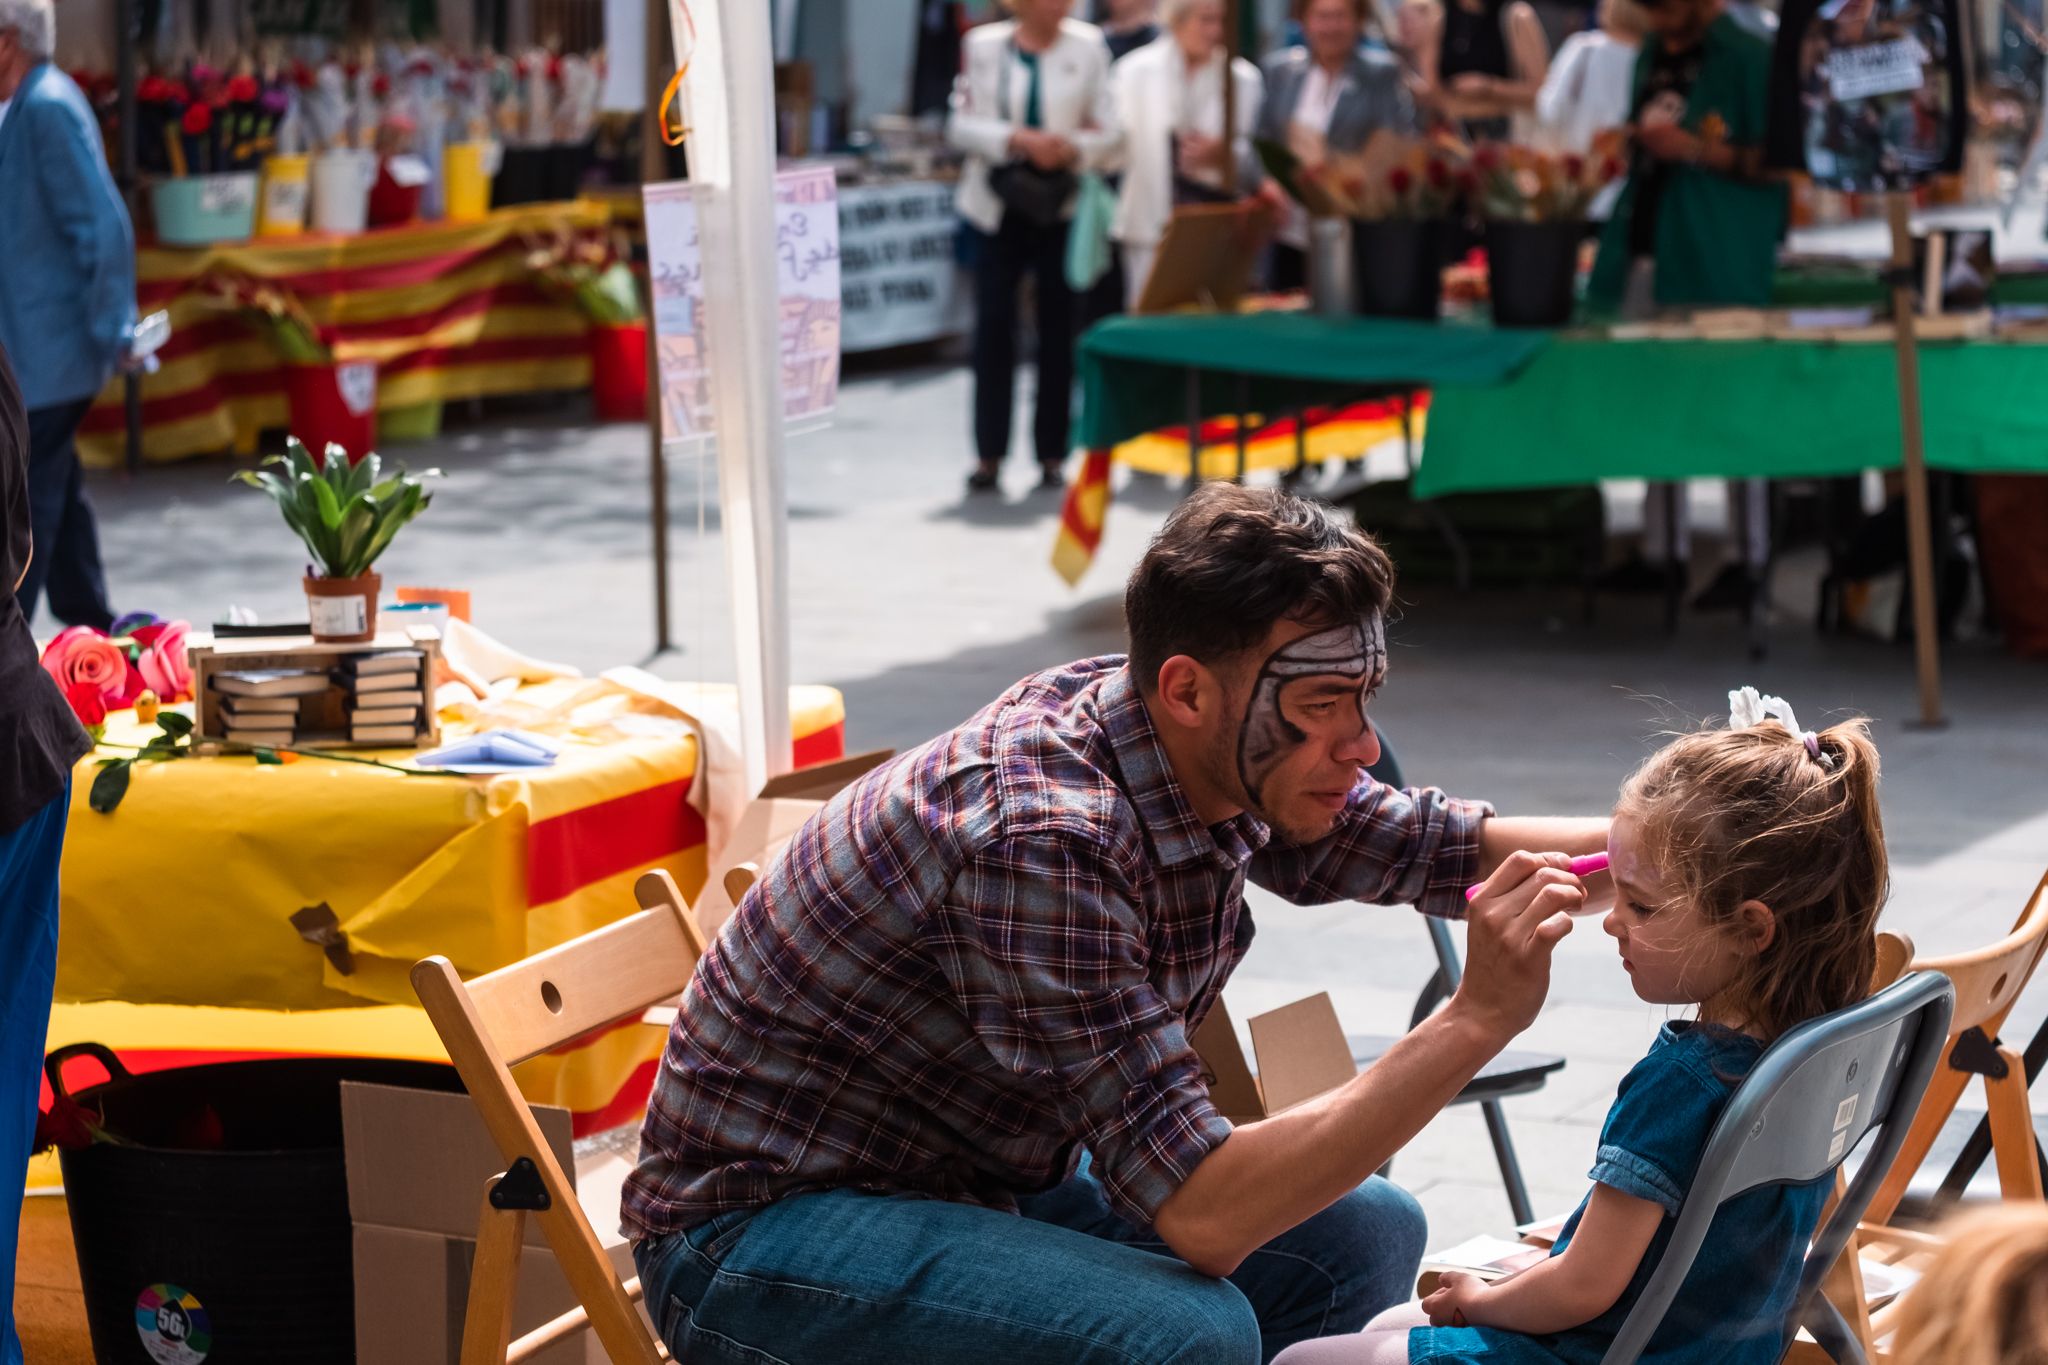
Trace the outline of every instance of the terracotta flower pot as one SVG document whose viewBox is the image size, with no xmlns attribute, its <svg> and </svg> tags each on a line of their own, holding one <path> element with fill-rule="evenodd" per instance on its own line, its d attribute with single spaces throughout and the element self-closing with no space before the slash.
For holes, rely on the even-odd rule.
<svg viewBox="0 0 2048 1365">
<path fill-rule="evenodd" d="M 303 579 L 308 605 L 313 638 L 318 641 L 338 643 L 370 642 L 376 635 L 377 604 L 381 586 L 381 576 L 371 571 L 350 580 L 308 576 Z"/>
</svg>

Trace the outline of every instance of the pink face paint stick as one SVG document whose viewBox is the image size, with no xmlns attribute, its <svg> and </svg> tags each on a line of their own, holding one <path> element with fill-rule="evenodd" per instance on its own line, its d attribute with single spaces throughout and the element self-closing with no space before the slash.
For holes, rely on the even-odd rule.
<svg viewBox="0 0 2048 1365">
<path fill-rule="evenodd" d="M 1609 864 L 1609 855 L 1604 852 L 1574 857 L 1569 864 L 1569 871 L 1575 876 L 1584 878 L 1605 870 Z M 1484 882 L 1469 887 L 1466 892 L 1468 902 L 1484 889 Z"/>
</svg>

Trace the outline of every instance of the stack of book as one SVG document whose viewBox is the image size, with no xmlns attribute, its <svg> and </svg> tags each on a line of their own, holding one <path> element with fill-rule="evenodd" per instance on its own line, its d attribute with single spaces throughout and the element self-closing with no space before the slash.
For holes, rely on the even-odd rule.
<svg viewBox="0 0 2048 1365">
<path fill-rule="evenodd" d="M 421 711 L 426 701 L 422 684 L 423 652 L 414 648 L 347 655 L 338 660 L 332 677 L 344 690 L 351 742 L 414 745 L 419 737 Z"/>
<path fill-rule="evenodd" d="M 325 672 L 309 669 L 255 669 L 218 672 L 211 677 L 214 690 L 221 694 L 220 712 L 224 720 L 224 737 L 231 742 L 268 747 L 292 744 L 295 739 L 302 698 L 326 692 L 332 683 Z"/>
</svg>

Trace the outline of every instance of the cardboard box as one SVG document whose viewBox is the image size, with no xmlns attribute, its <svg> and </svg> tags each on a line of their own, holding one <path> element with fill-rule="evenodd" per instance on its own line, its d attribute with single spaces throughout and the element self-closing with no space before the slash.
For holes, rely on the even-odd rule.
<svg viewBox="0 0 2048 1365">
<path fill-rule="evenodd" d="M 341 1088 L 346 1171 L 354 1233 L 357 1359 L 379 1365 L 458 1365 L 471 1271 L 486 1182 L 505 1166 L 466 1093 L 345 1082 Z M 629 1243 L 618 1231 L 621 1188 L 632 1163 L 617 1152 L 599 1150 L 579 1160 L 572 1155 L 570 1114 L 558 1107 L 533 1107 L 546 1141 L 572 1179 L 580 1202 L 615 1270 L 626 1280 L 636 1274 Z M 577 1306 L 536 1217 L 528 1216 L 514 1318 L 515 1339 Z M 585 1331 L 535 1356 L 538 1365 L 603 1365 L 607 1357 L 593 1335 Z"/>
<path fill-rule="evenodd" d="M 715 938 L 737 905 L 724 888 L 724 872 L 745 861 L 764 869 L 779 856 L 806 821 L 846 786 L 894 756 L 891 749 L 876 750 L 797 770 L 769 780 L 740 815 L 723 857 L 723 865 L 713 869 L 694 909 L 707 940 Z"/>
<path fill-rule="evenodd" d="M 1202 1061 L 1214 1104 L 1232 1123 L 1247 1123 L 1270 1117 L 1347 1083 L 1358 1074 L 1358 1067 L 1328 994 L 1321 993 L 1251 1018 L 1249 1024 L 1258 1065 L 1255 1073 L 1246 1057 L 1224 1003 L 1220 998 L 1190 1040 Z"/>
</svg>

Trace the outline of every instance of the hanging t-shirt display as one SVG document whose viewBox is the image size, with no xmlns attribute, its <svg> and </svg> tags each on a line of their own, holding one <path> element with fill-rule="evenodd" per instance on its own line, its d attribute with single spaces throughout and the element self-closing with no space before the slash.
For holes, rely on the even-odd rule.
<svg viewBox="0 0 2048 1365">
<path fill-rule="evenodd" d="M 1963 41 L 1955 0 L 1787 0 L 1773 56 L 1768 162 L 1775 168 L 1806 171 L 1822 187 L 1861 192 L 1909 188 L 1936 174 L 1960 170 L 1967 123 Z"/>
</svg>

